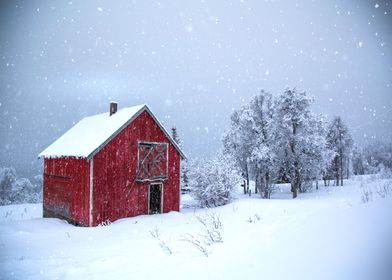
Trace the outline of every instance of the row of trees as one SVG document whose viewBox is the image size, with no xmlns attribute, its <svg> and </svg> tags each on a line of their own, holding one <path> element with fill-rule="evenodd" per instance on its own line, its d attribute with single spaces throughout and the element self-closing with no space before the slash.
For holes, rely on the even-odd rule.
<svg viewBox="0 0 392 280">
<path fill-rule="evenodd" d="M 18 177 L 14 168 L 4 167 L 0 167 L 0 205 L 16 204 L 23 203 L 35 203 L 42 202 L 42 176 L 40 175 L 35 176 L 32 182 L 26 178 L 18 178 Z"/>
<path fill-rule="evenodd" d="M 358 175 L 371 174 L 382 172 L 384 170 L 392 170 L 392 143 L 385 143 L 378 141 L 374 143 L 369 144 L 364 147 L 359 146 L 355 145 L 352 151 L 352 170 L 354 175 Z"/>
<path fill-rule="evenodd" d="M 312 182 L 321 178 L 330 179 L 335 178 L 336 185 L 343 184 L 343 175 L 347 160 L 351 151 L 353 141 L 346 126 L 340 117 L 335 117 L 330 123 L 326 123 L 323 116 L 312 113 L 310 107 L 314 99 L 307 96 L 305 92 L 291 87 L 275 98 L 270 93 L 263 91 L 251 99 L 250 103 L 232 113 L 230 129 L 226 132 L 223 138 L 224 152 L 234 158 L 236 163 L 248 185 L 251 178 L 255 180 L 255 192 L 259 192 L 263 198 L 269 198 L 271 193 L 273 184 L 280 182 L 291 182 L 291 190 L 294 198 L 298 196 L 298 192 L 305 192 L 312 186 Z"/>
</svg>

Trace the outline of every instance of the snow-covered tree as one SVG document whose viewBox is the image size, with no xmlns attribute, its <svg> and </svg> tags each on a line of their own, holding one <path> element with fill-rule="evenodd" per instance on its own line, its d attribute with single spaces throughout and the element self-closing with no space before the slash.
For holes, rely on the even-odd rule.
<svg viewBox="0 0 392 280">
<path fill-rule="evenodd" d="M 214 158 L 197 162 L 193 162 L 189 170 L 189 186 L 191 191 L 191 195 L 197 200 L 200 206 L 205 207 L 214 207 L 226 204 L 231 200 L 231 192 L 235 186 L 239 184 L 241 177 L 238 172 L 231 157 L 221 152 Z"/>
<path fill-rule="evenodd" d="M 352 150 L 351 157 L 353 171 L 354 175 L 361 175 L 365 174 L 364 162 L 364 158 L 363 151 L 361 147 L 357 145 L 354 145 Z"/>
<path fill-rule="evenodd" d="M 334 151 L 334 156 L 332 164 L 331 163 L 332 172 L 336 181 L 336 185 L 339 186 L 339 182 L 342 187 L 343 185 L 343 176 L 345 169 L 348 175 L 347 164 L 349 158 L 353 143 L 352 138 L 346 125 L 343 121 L 340 116 L 336 116 L 330 123 L 328 127 L 326 140 L 328 149 Z"/>
<path fill-rule="evenodd" d="M 392 143 L 386 143 L 379 141 L 375 142 L 367 145 L 363 150 L 364 169 L 364 173 L 367 174 L 377 173 L 383 170 L 383 169 L 387 169 L 392 170 Z"/>
<path fill-rule="evenodd" d="M 181 147 L 181 141 L 177 131 L 177 129 L 174 125 L 171 130 L 172 131 L 172 135 L 171 135 L 174 141 Z"/>
<path fill-rule="evenodd" d="M 181 179 L 180 183 L 181 193 L 187 193 L 190 191 L 189 186 L 189 164 L 188 159 L 186 159 L 181 161 Z"/>
<path fill-rule="evenodd" d="M 307 96 L 306 92 L 300 91 L 295 88 L 287 88 L 278 98 L 276 102 L 276 116 L 274 120 L 273 140 L 275 143 L 276 154 L 280 161 L 280 165 L 288 168 L 287 172 L 291 183 L 291 190 L 293 194 L 293 198 L 297 197 L 304 179 L 303 168 L 308 165 L 308 161 L 314 156 L 318 145 L 317 141 L 321 139 L 318 134 L 318 130 L 311 127 L 311 121 L 313 117 L 310 111 L 310 106 L 313 100 Z"/>
<path fill-rule="evenodd" d="M 181 174 L 181 178 L 180 183 L 181 193 L 185 193 L 189 192 L 188 179 L 188 161 L 186 158 L 185 160 L 181 160 L 181 168 L 180 172 Z M 172 134 L 173 135 L 171 135 L 174 141 L 178 144 L 180 148 L 182 148 L 182 144 L 181 139 L 179 136 L 177 129 L 174 125 L 171 130 Z"/>
<path fill-rule="evenodd" d="M 326 126 L 321 116 L 317 115 L 311 113 L 308 119 L 304 122 L 301 134 L 302 134 L 300 155 L 301 175 L 301 182 L 299 188 L 299 192 L 305 192 L 313 187 L 313 181 L 316 181 L 316 188 L 318 188 L 318 181 L 322 176 L 325 173 L 326 167 L 331 160 L 333 155 L 332 151 L 328 150 L 326 147 L 326 142 L 325 138 L 326 134 Z"/>
<path fill-rule="evenodd" d="M 251 169 L 250 165 L 250 161 L 252 145 L 252 135 L 248 132 L 252 130 L 252 120 L 246 112 L 249 109 L 245 106 L 240 109 L 233 112 L 231 116 L 231 125 L 229 129 L 223 136 L 222 142 L 223 142 L 224 153 L 230 155 L 234 160 L 236 165 L 240 170 L 242 176 L 246 181 L 247 185 L 249 185 L 250 173 Z"/>
<path fill-rule="evenodd" d="M 252 163 L 253 173 L 255 177 L 255 182 L 256 190 L 258 190 L 263 198 L 269 198 L 272 190 L 272 180 L 276 172 L 274 168 L 274 156 L 273 147 L 274 143 L 272 140 L 271 126 L 274 115 L 273 102 L 272 95 L 262 90 L 260 94 L 252 98 L 249 105 L 248 110 L 244 111 L 249 114 L 248 118 L 251 123 L 251 130 L 247 132 L 251 141 L 251 155 L 250 159 Z"/>
<path fill-rule="evenodd" d="M 12 202 L 11 197 L 12 199 L 13 185 L 17 178 L 16 172 L 14 168 L 13 168 L 4 167 L 0 168 L 0 204 L 3 205 L 11 204 Z"/>
<path fill-rule="evenodd" d="M 16 204 L 21 203 L 36 203 L 42 201 L 42 176 L 40 175 L 36 176 L 33 185 L 28 178 L 17 178 L 16 172 L 14 168 L 2 167 L 4 168 L 0 168 L 0 205 Z"/>
</svg>

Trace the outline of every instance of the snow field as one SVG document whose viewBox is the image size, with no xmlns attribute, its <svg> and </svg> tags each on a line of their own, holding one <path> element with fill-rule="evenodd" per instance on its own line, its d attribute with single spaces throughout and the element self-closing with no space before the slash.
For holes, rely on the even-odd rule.
<svg viewBox="0 0 392 280">
<path fill-rule="evenodd" d="M 119 220 L 108 226 L 89 228 L 75 227 L 57 219 L 41 219 L 40 204 L 0 207 L 0 279 L 211 279 L 245 279 L 250 277 L 260 279 L 390 279 L 392 258 L 392 193 L 382 198 L 376 191 L 378 186 L 392 181 L 383 179 L 362 177 L 347 181 L 344 187 L 324 187 L 320 183 L 320 190 L 300 195 L 298 199 L 292 200 L 288 186 L 281 186 L 269 201 L 260 199 L 258 195 L 244 196 L 239 189 L 233 202 L 225 206 L 212 209 L 183 208 L 181 213 L 173 212 L 161 215 L 135 217 Z M 224 242 L 204 246 L 208 253 L 207 257 L 184 238 L 190 233 L 203 244 L 204 228 L 197 217 L 205 219 L 212 213 L 222 222 L 221 234 Z M 373 191 L 372 199 L 363 204 L 362 200 L 364 185 Z M 160 241 L 172 250 L 172 254 L 160 246 Z M 161 241 L 151 235 L 156 228 Z M 12 211 L 12 215 L 4 216 L 5 211 Z M 184 202 L 190 203 L 190 199 L 185 197 Z M 21 216 L 25 208 L 27 213 Z"/>
</svg>

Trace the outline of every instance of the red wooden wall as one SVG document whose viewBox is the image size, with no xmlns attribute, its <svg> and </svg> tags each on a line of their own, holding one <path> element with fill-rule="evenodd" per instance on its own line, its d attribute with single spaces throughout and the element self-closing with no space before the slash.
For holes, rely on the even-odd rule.
<svg viewBox="0 0 392 280">
<path fill-rule="evenodd" d="M 44 216 L 51 216 L 65 218 L 81 225 L 89 226 L 89 173 L 90 173 L 88 160 L 79 158 L 46 158 L 44 161 L 44 195 L 43 200 Z"/>
<path fill-rule="evenodd" d="M 157 142 L 163 142 L 168 143 L 168 178 L 163 183 L 163 212 L 175 211 L 179 211 L 180 191 L 180 154 L 170 142 L 158 125 L 155 122 L 148 112 L 144 111 L 130 124 L 93 157 L 93 226 L 97 225 L 107 220 L 112 221 L 126 217 L 130 217 L 143 214 L 148 214 L 148 183 L 136 183 L 133 185 L 136 175 L 137 169 L 137 163 L 138 141 Z M 133 184 L 131 192 L 128 192 Z"/>
</svg>

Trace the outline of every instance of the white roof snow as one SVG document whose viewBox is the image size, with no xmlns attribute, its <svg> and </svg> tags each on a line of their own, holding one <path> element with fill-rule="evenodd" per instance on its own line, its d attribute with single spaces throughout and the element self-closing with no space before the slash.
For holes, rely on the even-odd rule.
<svg viewBox="0 0 392 280">
<path fill-rule="evenodd" d="M 147 110 L 157 122 L 164 132 L 180 153 L 183 158 L 185 158 L 185 156 L 167 132 L 151 112 L 147 106 L 145 104 L 132 107 L 124 108 L 109 117 L 109 112 L 84 118 L 38 155 L 41 158 L 46 158 L 65 157 L 69 156 L 76 157 L 83 157 L 88 158 L 94 154 L 94 152 L 104 146 L 108 140 L 115 136 L 126 125 L 139 115 L 142 111 Z"/>
</svg>

